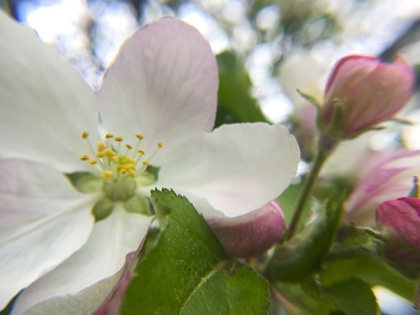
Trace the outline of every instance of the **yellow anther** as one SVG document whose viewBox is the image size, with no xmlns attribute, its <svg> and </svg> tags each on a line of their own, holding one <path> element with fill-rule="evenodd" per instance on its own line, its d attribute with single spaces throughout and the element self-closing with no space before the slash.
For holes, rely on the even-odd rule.
<svg viewBox="0 0 420 315">
<path fill-rule="evenodd" d="M 105 135 L 105 138 L 109 139 L 114 137 L 112 134 L 108 133 Z"/>
<path fill-rule="evenodd" d="M 96 156 L 97 158 L 101 158 L 105 156 L 105 152 L 103 151 L 99 152 Z"/>
<path fill-rule="evenodd" d="M 113 158 L 116 154 L 111 148 L 106 148 L 106 149 L 100 152 L 100 153 L 103 152 L 105 156 L 109 158 Z"/>
<path fill-rule="evenodd" d="M 80 160 L 85 161 L 90 159 L 91 158 L 87 155 L 84 155 L 80 157 Z"/>
<path fill-rule="evenodd" d="M 163 144 L 162 142 L 158 142 L 158 147 L 161 148 L 162 148 Z"/>
<path fill-rule="evenodd" d="M 89 134 L 87 131 L 83 131 L 81 135 L 82 139 L 88 139 L 86 138 L 90 135 Z"/>
<path fill-rule="evenodd" d="M 142 150 L 138 150 L 137 153 L 141 154 L 139 155 L 143 155 L 146 153 Z"/>
<path fill-rule="evenodd" d="M 106 146 L 104 141 L 99 141 L 97 144 L 97 151 L 100 152 L 106 149 Z"/>
<path fill-rule="evenodd" d="M 101 175 L 102 178 L 106 180 L 112 179 L 111 178 L 113 174 L 113 172 L 111 171 L 103 171 Z"/>
<path fill-rule="evenodd" d="M 132 149 L 132 146 L 128 144 L 126 144 L 126 148 L 130 150 Z"/>
<path fill-rule="evenodd" d="M 94 165 L 98 162 L 97 161 L 92 159 L 93 160 L 91 160 L 88 162 L 92 165 Z"/>
<path fill-rule="evenodd" d="M 123 138 L 119 136 L 120 137 L 115 137 L 114 140 L 118 142 L 122 142 L 123 140 Z"/>
<path fill-rule="evenodd" d="M 140 140 L 141 140 L 145 137 L 141 134 L 136 134 L 136 137 Z"/>
<path fill-rule="evenodd" d="M 150 166 L 150 162 L 146 160 L 146 161 L 143 162 L 143 165 Z"/>
</svg>

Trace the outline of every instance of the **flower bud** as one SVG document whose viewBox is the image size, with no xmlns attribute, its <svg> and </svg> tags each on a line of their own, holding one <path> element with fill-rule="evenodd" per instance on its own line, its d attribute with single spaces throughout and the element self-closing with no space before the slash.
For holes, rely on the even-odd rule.
<svg viewBox="0 0 420 315">
<path fill-rule="evenodd" d="M 228 255 L 232 257 L 240 257 L 245 258 L 257 256 L 265 252 L 281 238 L 285 231 L 285 224 L 283 212 L 277 200 L 273 200 L 262 208 L 253 212 L 238 217 L 230 218 L 213 218 L 207 220 L 210 226 L 222 245 Z"/>
<path fill-rule="evenodd" d="M 360 176 L 359 182 L 348 199 L 345 204 L 346 213 L 346 219 L 355 225 L 373 227 L 375 223 L 375 208 L 382 203 L 388 200 L 395 199 L 409 194 L 412 188 L 413 176 L 420 175 L 420 150 L 414 151 L 396 151 L 384 150 L 370 155 L 369 157 L 361 162 L 357 171 Z"/>
<path fill-rule="evenodd" d="M 392 200 L 384 202 L 376 208 L 376 220 L 377 224 L 382 230 L 385 243 L 385 254 L 387 258 L 398 264 L 411 267 L 420 271 L 420 199 L 408 197 L 404 197 L 396 200 Z"/>
<path fill-rule="evenodd" d="M 324 96 L 324 102 L 321 120 L 323 125 L 330 125 L 339 107 L 341 112 L 337 123 L 336 130 L 340 136 L 346 136 L 373 126 L 389 119 L 403 107 L 411 97 L 415 80 L 415 73 L 404 57 L 398 56 L 392 64 L 381 62 L 380 58 L 352 55 L 341 59 L 336 65 L 328 80 Z"/>
</svg>

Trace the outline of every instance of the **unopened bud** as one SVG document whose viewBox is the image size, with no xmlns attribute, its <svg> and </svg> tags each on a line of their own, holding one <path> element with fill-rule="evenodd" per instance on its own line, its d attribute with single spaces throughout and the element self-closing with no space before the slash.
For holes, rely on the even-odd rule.
<svg viewBox="0 0 420 315">
<path fill-rule="evenodd" d="M 404 57 L 398 56 L 392 64 L 383 62 L 378 58 L 353 55 L 341 59 L 337 64 L 331 74 L 326 87 L 321 120 L 323 125 L 337 124 L 336 131 L 340 136 L 347 136 L 376 125 L 391 118 L 405 105 L 412 95 L 415 79 L 414 71 Z M 340 110 L 338 121 L 334 122 L 338 110 Z"/>
<path fill-rule="evenodd" d="M 277 200 L 274 200 L 260 209 L 250 213 L 234 218 L 215 218 L 207 220 L 210 226 L 224 248 L 226 253 L 232 257 L 241 257 L 245 258 L 257 256 L 265 252 L 279 240 L 284 233 L 285 229 L 285 224 L 283 212 Z"/>
</svg>

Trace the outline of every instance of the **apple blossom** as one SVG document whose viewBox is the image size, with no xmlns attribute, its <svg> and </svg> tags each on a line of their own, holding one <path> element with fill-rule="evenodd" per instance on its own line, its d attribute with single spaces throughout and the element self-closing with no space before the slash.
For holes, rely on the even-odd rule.
<svg viewBox="0 0 420 315">
<path fill-rule="evenodd" d="M 408 195 L 412 188 L 412 184 L 413 176 L 420 175 L 420 165 L 419 161 L 420 155 L 420 151 L 402 151 L 398 152 L 386 150 L 373 154 L 367 159 L 361 163 L 359 172 L 361 176 L 358 184 L 344 205 L 347 212 L 346 219 L 355 224 L 365 226 L 374 226 L 375 220 L 375 208 L 380 204 L 385 201 Z"/>
<path fill-rule="evenodd" d="M 393 117 L 407 102 L 412 95 L 415 78 L 414 71 L 403 57 L 398 56 L 392 64 L 384 63 L 378 58 L 364 56 L 352 55 L 343 58 L 337 63 L 330 76 L 325 91 L 321 119 L 323 125 L 331 124 L 339 106 L 341 111 L 336 133 L 340 136 L 348 136 L 374 126 Z"/>
<path fill-rule="evenodd" d="M 70 303 L 83 306 L 81 313 L 90 314 L 99 307 L 116 283 L 127 254 L 136 250 L 147 232 L 152 217 L 147 216 L 150 189 L 173 188 L 177 193 L 184 194 L 205 217 L 225 220 L 254 211 L 277 197 L 289 184 L 297 169 L 299 151 L 296 141 L 283 126 L 259 123 L 249 124 L 225 125 L 210 133 L 215 119 L 218 81 L 216 62 L 209 45 L 195 28 L 173 18 L 165 18 L 133 33 L 123 44 L 116 59 L 108 70 L 97 95 L 83 80 L 77 71 L 60 59 L 55 49 L 41 42 L 32 30 L 17 24 L 0 11 L 0 97 L 2 104 L 0 108 L 0 216 L 0 307 L 4 307 L 18 292 L 25 288 L 16 301 L 11 314 L 34 314 L 41 310 L 61 309 L 71 313 Z M 99 112 L 106 133 L 102 137 L 97 133 Z M 151 173 L 151 166 L 160 171 Z"/>
<path fill-rule="evenodd" d="M 229 256 L 246 258 L 256 256 L 264 253 L 281 238 L 285 231 L 285 224 L 284 215 L 280 205 L 277 200 L 275 200 L 256 211 L 234 218 L 230 220 L 226 220 L 214 218 L 207 221 Z"/>
<path fill-rule="evenodd" d="M 420 270 L 420 199 L 416 198 L 407 197 L 394 200 L 390 200 L 383 203 L 376 208 L 376 223 L 383 231 L 383 235 L 385 242 L 385 255 L 391 260 L 395 262 L 406 266 L 410 266 Z"/>
</svg>

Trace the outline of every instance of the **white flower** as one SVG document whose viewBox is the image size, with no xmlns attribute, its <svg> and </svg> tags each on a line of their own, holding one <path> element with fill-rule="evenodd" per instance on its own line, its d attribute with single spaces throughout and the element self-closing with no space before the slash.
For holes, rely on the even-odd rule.
<svg viewBox="0 0 420 315">
<path fill-rule="evenodd" d="M 26 288 L 17 300 L 12 314 L 44 312 L 53 313 L 58 309 L 75 314 L 89 314 L 99 306 L 115 282 L 115 275 L 123 266 L 126 254 L 136 250 L 146 233 L 152 217 L 127 211 L 127 201 L 134 197 L 143 202 L 151 189 L 166 187 L 186 195 L 206 217 L 236 216 L 256 210 L 278 196 L 289 184 L 297 169 L 299 150 L 295 140 L 284 127 L 264 124 L 243 124 L 223 126 L 210 133 L 215 119 L 218 79 L 216 62 L 208 44 L 195 28 L 172 18 L 165 18 L 138 31 L 125 41 L 116 59 L 108 71 L 98 95 L 84 82 L 77 71 L 60 59 L 54 48 L 40 42 L 32 30 L 17 24 L 0 11 L 0 156 L 0 245 L 0 308 L 22 289 Z M 84 193 L 76 190 L 67 176 L 82 171 L 95 175 L 82 189 Z M 114 209 L 95 222 L 91 207 L 105 199 Z M 108 133 L 114 134 L 103 140 L 96 134 L 98 110 Z M 159 168 L 157 180 L 147 172 L 149 163 Z M 70 304 L 71 296 L 76 299 L 76 303 Z M 107 207 L 101 206 L 102 214 Z"/>
</svg>

